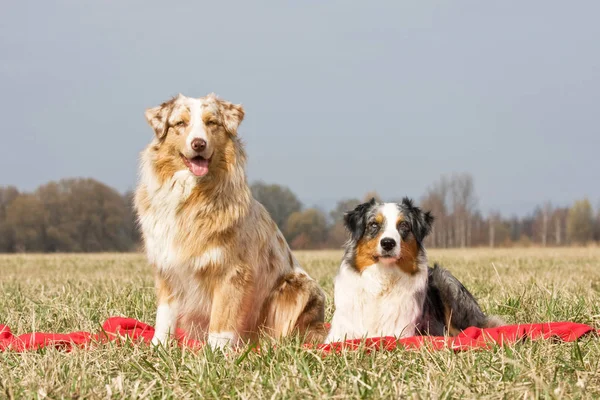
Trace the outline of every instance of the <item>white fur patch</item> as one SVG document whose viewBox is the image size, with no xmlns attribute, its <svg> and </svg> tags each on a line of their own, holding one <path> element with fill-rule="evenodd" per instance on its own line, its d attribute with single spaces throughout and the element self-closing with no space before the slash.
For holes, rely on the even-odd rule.
<svg viewBox="0 0 600 400">
<path fill-rule="evenodd" d="M 223 349 L 230 346 L 235 345 L 237 340 L 237 335 L 233 332 L 220 332 L 216 333 L 209 333 L 207 342 L 212 349 Z"/>
<path fill-rule="evenodd" d="M 426 259 L 424 263 L 419 263 L 419 272 L 413 275 L 405 273 L 399 269 L 381 264 L 375 264 L 368 267 L 360 274 L 344 262 L 341 266 L 338 274 L 335 279 L 334 301 L 336 306 L 329 333 L 326 343 L 348 339 L 383 336 L 409 337 L 415 334 L 416 326 L 422 313 L 423 298 L 414 295 L 420 291 L 424 293 L 427 283 L 427 267 Z"/>
<path fill-rule="evenodd" d="M 201 256 L 193 259 L 193 267 L 196 269 L 201 269 L 205 267 L 210 264 L 220 265 L 224 262 L 225 256 L 225 250 L 221 247 L 212 247 L 204 252 Z"/>
<path fill-rule="evenodd" d="M 196 183 L 195 177 L 187 169 L 176 172 L 170 180 L 161 185 L 157 182 L 153 172 L 150 160 L 142 160 L 141 181 L 146 184 L 151 209 L 140 217 L 140 221 L 144 235 L 146 252 L 150 263 L 163 270 L 171 269 L 179 265 L 178 257 L 179 251 L 175 246 L 177 234 L 181 230 L 176 217 L 176 213 L 179 205 L 187 200 Z"/>
<path fill-rule="evenodd" d="M 381 212 L 384 218 L 384 223 L 383 232 L 379 238 L 380 240 L 378 244 L 377 250 L 379 254 L 382 254 L 384 251 L 381 246 L 381 240 L 387 238 L 392 239 L 396 242 L 396 246 L 392 252 L 393 257 L 398 257 L 400 253 L 400 235 L 397 228 L 397 221 L 400 214 L 400 211 L 395 203 L 386 203 L 381 207 Z"/>
<path fill-rule="evenodd" d="M 176 310 L 168 304 L 162 304 L 158 306 L 156 315 L 155 332 L 151 342 L 154 345 L 162 344 L 163 345 L 165 344 L 170 335 L 174 334 L 176 327 Z"/>
<path fill-rule="evenodd" d="M 194 152 L 191 147 L 192 140 L 197 138 L 205 140 L 207 144 L 207 149 L 210 145 L 204 123 L 203 124 L 202 118 L 202 114 L 204 106 L 202 99 L 186 98 L 186 104 L 190 110 L 190 125 L 188 135 L 186 138 L 186 151 L 191 152 L 188 154 L 192 154 Z"/>
<path fill-rule="evenodd" d="M 312 280 L 312 279 L 305 270 L 300 267 L 297 265 L 295 266 L 294 267 L 294 272 L 305 276 Z"/>
</svg>

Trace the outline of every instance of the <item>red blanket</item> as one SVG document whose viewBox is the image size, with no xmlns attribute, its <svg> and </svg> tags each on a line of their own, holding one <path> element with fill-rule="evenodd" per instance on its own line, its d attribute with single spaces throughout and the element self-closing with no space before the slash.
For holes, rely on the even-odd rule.
<svg viewBox="0 0 600 400">
<path fill-rule="evenodd" d="M 569 322 L 552 322 L 546 323 L 515 325 L 509 325 L 495 328 L 483 329 L 471 327 L 454 337 L 444 337 L 420 336 L 398 339 L 391 337 L 372 338 L 364 340 L 350 340 L 343 343 L 322 344 L 315 346 L 306 345 L 320 350 L 325 353 L 334 352 L 343 349 L 355 350 L 363 346 L 368 350 L 391 350 L 399 346 L 406 348 L 419 348 L 423 346 L 433 349 L 439 349 L 448 348 L 456 350 L 464 350 L 478 348 L 487 348 L 496 344 L 510 344 L 527 338 L 532 339 L 545 339 L 556 338 L 566 342 L 574 341 L 586 334 L 592 332 L 599 333 L 595 329 L 588 325 Z M 19 352 L 50 346 L 69 350 L 73 346 L 83 347 L 97 343 L 125 338 L 129 338 L 136 341 L 149 342 L 154 334 L 154 327 L 130 318 L 112 317 L 105 321 L 100 332 L 95 334 L 87 332 L 75 332 L 67 334 L 43 333 L 30 333 L 17 336 L 13 335 L 9 327 L 4 325 L 0 325 L 0 350 L 11 350 Z M 176 337 L 180 344 L 196 348 L 203 346 L 201 342 L 186 339 L 183 331 L 178 331 Z"/>
</svg>

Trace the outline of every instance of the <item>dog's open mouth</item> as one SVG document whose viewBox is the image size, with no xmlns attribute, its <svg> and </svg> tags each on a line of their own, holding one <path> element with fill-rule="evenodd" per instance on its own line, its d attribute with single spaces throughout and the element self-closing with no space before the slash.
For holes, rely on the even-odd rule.
<svg viewBox="0 0 600 400">
<path fill-rule="evenodd" d="M 207 174 L 209 169 L 210 158 L 206 159 L 201 156 L 197 156 L 193 158 L 189 159 L 182 155 L 181 156 L 184 163 L 193 174 L 198 177 L 201 177 Z"/>
</svg>

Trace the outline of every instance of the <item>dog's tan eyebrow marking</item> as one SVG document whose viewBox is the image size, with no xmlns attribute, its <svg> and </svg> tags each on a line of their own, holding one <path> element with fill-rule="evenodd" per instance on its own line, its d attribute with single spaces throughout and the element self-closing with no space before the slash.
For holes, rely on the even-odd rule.
<svg viewBox="0 0 600 400">
<path fill-rule="evenodd" d="M 180 117 L 183 121 L 187 123 L 190 121 L 191 117 L 191 113 L 188 107 L 186 106 L 182 112 L 181 111 Z"/>
<path fill-rule="evenodd" d="M 375 218 L 375 222 L 379 223 L 377 224 L 382 224 L 384 220 L 384 216 L 380 213 L 381 214 L 377 214 Z"/>
<path fill-rule="evenodd" d="M 216 119 L 216 115 L 212 112 L 209 110 L 204 110 L 202 113 L 202 114 L 201 118 L 203 122 L 207 122 L 211 120 Z"/>
</svg>

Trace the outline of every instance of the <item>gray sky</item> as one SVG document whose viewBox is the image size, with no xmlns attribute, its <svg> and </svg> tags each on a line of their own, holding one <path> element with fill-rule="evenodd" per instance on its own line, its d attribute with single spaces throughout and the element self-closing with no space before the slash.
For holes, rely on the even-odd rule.
<svg viewBox="0 0 600 400">
<path fill-rule="evenodd" d="M 420 197 L 426 188 L 442 174 L 465 171 L 473 173 L 481 210 L 500 209 L 504 214 L 529 212 L 535 205 L 549 199 L 559 205 L 587 195 L 594 205 L 600 200 L 599 136 L 600 78 L 600 1 L 442 1 L 339 2 L 306 0 L 293 2 L 274 2 L 36 1 L 3 2 L 0 20 L 0 116 L 3 122 L 0 146 L 0 184 L 13 184 L 28 191 L 47 181 L 76 176 L 94 177 L 124 192 L 135 185 L 138 153 L 153 136 L 143 117 L 143 111 L 180 92 L 198 97 L 213 91 L 225 99 L 245 104 L 247 116 L 240 129 L 249 153 L 248 178 L 288 185 L 308 205 L 318 204 L 326 208 L 342 197 L 359 197 L 374 189 L 385 198 Z"/>
</svg>

